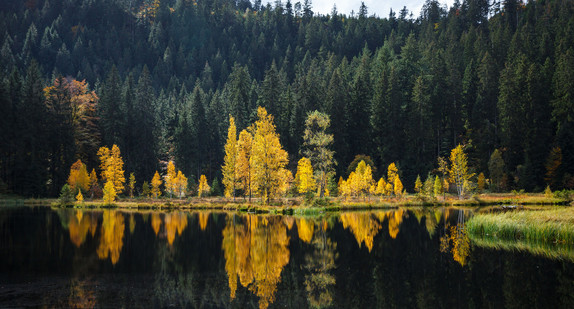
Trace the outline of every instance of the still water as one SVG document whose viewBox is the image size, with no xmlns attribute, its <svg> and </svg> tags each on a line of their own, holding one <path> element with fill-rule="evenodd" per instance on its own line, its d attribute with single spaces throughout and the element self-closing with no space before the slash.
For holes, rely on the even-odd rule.
<svg viewBox="0 0 574 309">
<path fill-rule="evenodd" d="M 312 307 L 361 308 L 574 308 L 574 263 L 571 259 L 524 251 L 495 249 L 477 245 L 466 235 L 464 224 L 472 212 L 446 208 L 365 212 L 348 212 L 316 218 L 199 212 L 127 212 L 116 210 L 89 211 L 43 207 L 0 208 L 0 307 L 143 308 L 154 307 L 225 308 L 304 308 Z"/>
</svg>

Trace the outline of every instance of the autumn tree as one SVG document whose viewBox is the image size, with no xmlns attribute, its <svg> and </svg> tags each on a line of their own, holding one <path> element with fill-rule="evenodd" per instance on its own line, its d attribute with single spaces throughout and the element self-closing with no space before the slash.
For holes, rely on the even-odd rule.
<svg viewBox="0 0 574 309">
<path fill-rule="evenodd" d="M 482 193 L 484 191 L 485 187 L 486 181 L 484 173 L 481 172 L 478 176 L 477 183 L 477 187 L 478 193 Z"/>
<path fill-rule="evenodd" d="M 333 167 L 336 163 L 333 159 L 334 151 L 330 149 L 333 143 L 333 135 L 325 133 L 330 125 L 330 119 L 328 115 L 314 110 L 313 112 L 309 113 L 305 122 L 305 128 L 303 138 L 303 153 L 310 161 L 314 170 L 317 175 L 316 180 L 319 184 L 319 196 L 323 198 L 325 191 L 325 187 L 327 183 L 327 174 L 332 171 Z"/>
<path fill-rule="evenodd" d="M 286 151 L 281 146 L 273 121 L 273 116 L 268 114 L 265 108 L 259 107 L 257 111 L 258 119 L 254 125 L 253 146 L 252 150 L 253 174 L 253 187 L 256 188 L 264 203 L 268 204 L 271 198 L 276 195 L 279 188 L 282 182 L 281 176 L 284 174 L 283 170 L 288 161 L 288 156 Z"/>
<path fill-rule="evenodd" d="M 90 176 L 88 175 L 86 166 L 81 160 L 77 160 L 71 167 L 69 176 L 67 182 L 75 193 L 78 189 L 82 190 L 86 193 L 90 188 Z"/>
<path fill-rule="evenodd" d="M 98 156 L 100 159 L 101 179 L 105 181 L 111 181 L 114 187 L 116 195 L 123 193 L 125 180 L 123 167 L 124 163 L 122 159 L 119 147 L 117 145 L 113 145 L 111 150 L 106 147 L 101 147 L 98 151 Z"/>
<path fill-rule="evenodd" d="M 316 186 L 315 180 L 313 174 L 313 168 L 309 159 L 304 157 L 299 160 L 297 168 L 297 172 L 295 177 L 298 191 L 300 193 L 306 193 L 315 190 Z"/>
<path fill-rule="evenodd" d="M 167 168 L 167 172 L 165 176 L 164 175 L 165 191 L 170 194 L 170 198 L 172 197 L 176 190 L 176 178 L 177 176 L 174 163 L 170 160 L 168 163 Z"/>
<path fill-rule="evenodd" d="M 439 196 L 442 192 L 443 190 L 443 185 L 442 187 L 443 182 L 439 177 L 438 175 L 436 176 L 435 177 L 433 189 L 434 193 L 435 196 Z"/>
<path fill-rule="evenodd" d="M 253 177 L 252 168 L 252 162 L 251 158 L 253 138 L 251 134 L 246 130 L 242 130 L 239 135 L 238 145 L 237 162 L 236 161 L 238 171 L 237 175 L 240 185 L 243 190 L 244 196 L 249 195 L 249 199 L 251 200 L 252 192 L 252 181 Z"/>
<path fill-rule="evenodd" d="M 203 195 L 208 194 L 210 191 L 210 187 L 207 181 L 207 180 L 206 176 L 202 174 L 200 177 L 198 189 L 198 197 L 201 198 L 202 196 Z"/>
<path fill-rule="evenodd" d="M 188 180 L 185 176 L 181 171 L 178 171 L 176 178 L 175 185 L 175 190 L 176 196 L 181 198 L 185 196 L 187 192 Z"/>
<path fill-rule="evenodd" d="M 461 199 L 465 192 L 465 181 L 467 183 L 474 174 L 469 173 L 467 163 L 467 155 L 464 153 L 463 146 L 459 144 L 456 148 L 452 149 L 450 157 L 451 167 L 449 173 L 451 182 L 455 184 L 456 186 L 459 199 Z"/>
<path fill-rule="evenodd" d="M 415 186 L 414 188 L 415 192 L 420 193 L 423 186 L 423 184 L 421 180 L 420 175 L 417 175 L 416 181 L 415 182 Z"/>
<path fill-rule="evenodd" d="M 109 205 L 115 201 L 117 194 L 115 187 L 112 181 L 108 180 L 105 184 L 103 192 L 103 196 L 104 204 Z"/>
<path fill-rule="evenodd" d="M 222 166 L 223 182 L 225 189 L 225 196 L 229 197 L 231 194 L 235 200 L 235 191 L 239 184 L 239 180 L 238 173 L 239 175 L 238 160 L 238 145 L 236 127 L 234 118 L 231 116 L 229 116 L 229 126 L 227 134 L 227 139 L 226 143 L 224 147 L 225 154 L 224 161 L 224 165 Z"/>
<path fill-rule="evenodd" d="M 158 171 L 156 171 L 152 179 L 151 184 L 152 188 L 151 189 L 151 194 L 153 198 L 157 198 L 162 195 L 161 194 L 160 186 L 162 183 L 162 181 Z"/>
</svg>

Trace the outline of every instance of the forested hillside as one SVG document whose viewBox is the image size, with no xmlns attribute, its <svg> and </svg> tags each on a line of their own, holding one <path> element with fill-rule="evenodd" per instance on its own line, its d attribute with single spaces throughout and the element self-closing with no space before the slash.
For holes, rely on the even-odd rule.
<svg viewBox="0 0 574 309">
<path fill-rule="evenodd" d="M 416 177 L 436 170 L 438 156 L 445 156 L 459 144 L 465 145 L 473 172 L 496 173 L 503 178 L 502 189 L 543 190 L 548 183 L 553 189 L 574 188 L 574 1 L 565 0 L 515 1 L 465 0 L 448 9 L 428 0 L 419 16 L 404 9 L 380 18 L 370 14 L 364 5 L 349 17 L 334 10 L 328 16 L 313 14 L 311 3 L 280 2 L 264 6 L 244 0 L 2 0 L 0 12 L 0 191 L 30 196 L 55 196 L 66 181 L 71 164 L 80 158 L 90 169 L 98 167 L 96 152 L 100 146 L 118 145 L 124 157 L 126 173 L 134 173 L 139 183 L 149 180 L 171 160 L 195 183 L 203 173 L 211 181 L 220 175 L 230 114 L 235 118 L 238 133 L 257 118 L 257 106 L 263 106 L 274 118 L 281 141 L 289 156 L 289 169 L 294 170 L 299 159 L 306 113 L 317 110 L 330 115 L 338 175 L 347 177 L 347 166 L 359 153 L 373 158 L 376 175 L 385 172 L 387 164 L 396 162 L 407 191 L 412 189 Z"/>
</svg>

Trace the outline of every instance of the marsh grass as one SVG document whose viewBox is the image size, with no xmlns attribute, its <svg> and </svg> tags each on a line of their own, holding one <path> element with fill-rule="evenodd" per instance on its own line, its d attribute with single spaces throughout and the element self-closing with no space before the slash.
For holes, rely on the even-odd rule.
<svg viewBox="0 0 574 309">
<path fill-rule="evenodd" d="M 574 209 L 570 207 L 565 207 L 556 209 L 542 210 L 515 211 L 493 214 L 480 214 L 473 217 L 467 222 L 467 229 L 471 235 L 481 239 L 498 239 L 508 241 L 513 241 L 524 242 L 530 244 L 555 244 L 574 245 Z"/>
<path fill-rule="evenodd" d="M 511 240 L 506 240 L 489 237 L 481 237 L 476 235 L 470 234 L 470 238 L 474 245 L 479 247 L 499 250 L 516 251 L 524 251 L 539 256 L 552 259 L 566 260 L 574 262 L 574 246 L 566 244 L 560 244 L 540 242 L 531 242 Z"/>
</svg>

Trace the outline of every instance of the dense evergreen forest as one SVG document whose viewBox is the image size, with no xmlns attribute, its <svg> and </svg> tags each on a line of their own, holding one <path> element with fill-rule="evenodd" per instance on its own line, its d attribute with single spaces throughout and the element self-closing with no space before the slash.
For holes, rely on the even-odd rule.
<svg viewBox="0 0 574 309">
<path fill-rule="evenodd" d="M 289 169 L 294 170 L 300 157 L 305 118 L 310 111 L 318 110 L 330 115 L 338 177 L 348 175 L 347 167 L 357 154 L 372 157 L 375 177 L 385 172 L 388 164 L 395 161 L 408 191 L 413 188 L 416 176 L 435 172 L 438 156 L 446 157 L 457 144 L 464 145 L 474 172 L 502 174 L 502 189 L 543 190 L 548 183 L 553 189 L 574 188 L 574 1 L 564 0 L 508 0 L 494 3 L 489 0 L 459 0 L 449 9 L 434 0 L 427 0 L 418 17 L 405 9 L 380 17 L 372 15 L 364 4 L 352 15 L 339 14 L 335 7 L 329 15 L 314 14 L 311 2 L 295 3 L 277 1 L 273 6 L 241 0 L 2 0 L 0 7 L 0 191 L 29 196 L 55 196 L 66 181 L 70 167 L 79 157 L 90 169 L 98 167 L 97 148 L 116 144 L 121 148 L 127 174 L 134 173 L 139 183 L 151 179 L 157 169 L 164 170 L 170 159 L 195 182 L 204 173 L 210 181 L 220 178 L 230 114 L 235 118 L 238 132 L 254 121 L 260 105 L 273 115 L 282 144 L 289 154 Z"/>
</svg>

